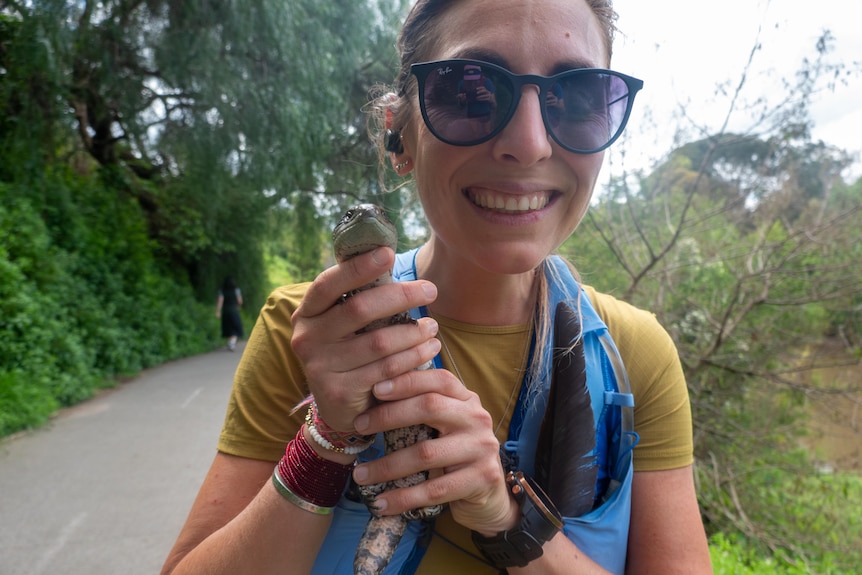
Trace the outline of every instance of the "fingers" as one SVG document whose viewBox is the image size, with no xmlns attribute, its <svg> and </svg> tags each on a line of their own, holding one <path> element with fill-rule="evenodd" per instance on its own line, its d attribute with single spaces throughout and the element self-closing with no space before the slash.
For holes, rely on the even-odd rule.
<svg viewBox="0 0 862 575">
<path fill-rule="evenodd" d="M 491 416 L 481 405 L 478 395 L 468 389 L 449 371 L 441 370 L 411 371 L 394 378 L 377 383 L 373 389 L 375 397 L 383 403 L 356 418 L 355 425 L 366 429 L 361 433 L 374 433 L 422 423 L 437 429 L 441 434 L 455 433 L 458 429 L 491 427 Z"/>
<path fill-rule="evenodd" d="M 426 280 L 389 284 L 362 291 L 341 303 L 342 295 L 368 284 L 387 271 L 392 263 L 392 249 L 382 248 L 348 260 L 321 273 L 310 286 L 301 304 L 292 315 L 293 330 L 290 345 L 302 364 L 309 389 L 316 399 L 322 416 L 329 425 L 340 431 L 351 431 L 353 419 L 372 405 L 371 387 L 377 382 L 398 376 L 427 362 L 439 352 L 439 343 L 434 338 L 437 332 L 437 323 L 426 317 L 414 325 L 395 325 L 359 334 L 355 333 L 373 321 L 387 318 L 413 308 L 428 305 L 437 297 L 436 287 Z"/>
<path fill-rule="evenodd" d="M 506 491 L 499 455 L 499 445 L 493 431 L 491 417 L 481 404 L 477 395 L 467 389 L 450 373 L 443 369 L 408 373 L 375 386 L 375 396 L 387 400 L 357 417 L 354 425 L 360 433 L 397 429 L 419 423 L 430 425 L 439 431 L 439 436 L 390 453 L 381 458 L 361 464 L 354 470 L 354 479 L 361 484 L 391 482 L 425 470 L 431 470 L 429 479 L 414 486 L 388 490 L 378 497 L 384 514 L 396 514 L 413 508 L 459 501 L 470 507 L 475 506 L 479 509 L 466 516 L 470 522 L 480 517 L 500 515 L 492 507 L 498 507 L 500 501 L 506 501 Z M 498 503 L 485 509 L 486 503 L 492 500 Z"/>
<path fill-rule="evenodd" d="M 306 375 L 313 379 L 324 379 L 329 375 L 345 375 L 368 382 L 366 393 L 374 383 L 398 376 L 421 365 L 431 359 L 439 352 L 440 342 L 434 338 L 438 330 L 438 323 L 430 318 L 422 318 L 415 324 L 395 325 L 334 341 L 315 340 L 312 347 L 304 336 L 296 336 L 292 341 L 292 346 L 304 364 Z"/>
<path fill-rule="evenodd" d="M 413 308 L 424 306 L 434 301 L 437 295 L 436 285 L 423 280 L 410 282 L 400 282 L 381 286 L 360 292 L 344 300 L 339 300 L 337 305 L 332 307 L 331 312 L 339 315 L 348 333 L 354 333 L 376 320 L 384 320 Z"/>
<path fill-rule="evenodd" d="M 382 401 L 396 401 L 414 397 L 429 393 L 435 393 L 463 401 L 478 397 L 468 389 L 450 372 L 446 370 L 437 370 L 435 371 L 412 371 L 399 376 L 397 380 L 393 379 L 382 380 L 374 386 L 373 391 L 375 396 Z M 382 429 L 392 429 L 392 427 L 383 427 Z"/>
<path fill-rule="evenodd" d="M 356 331 L 376 319 L 385 318 L 412 308 L 432 303 L 437 296 L 436 285 L 423 280 L 393 284 L 376 288 L 385 292 L 369 290 L 348 299 L 343 306 L 335 305 L 341 302 L 343 296 L 371 283 L 390 270 L 394 260 L 394 252 L 389 248 L 379 248 L 322 271 L 312 283 L 292 318 L 294 324 L 304 318 L 316 318 L 335 308 L 343 311 L 342 319 L 352 321 Z"/>
<path fill-rule="evenodd" d="M 379 248 L 355 257 L 343 263 L 324 270 L 312 284 L 294 315 L 309 317 L 317 316 L 323 313 L 328 309 L 344 294 L 368 284 L 391 269 L 394 259 L 394 251 L 389 248 Z"/>
<path fill-rule="evenodd" d="M 376 498 L 382 514 L 389 515 L 431 505 L 438 505 L 459 501 L 477 508 L 484 507 L 490 500 L 504 500 L 506 491 L 503 473 L 499 457 L 499 445 L 494 441 L 487 441 L 459 433 L 417 443 L 413 446 L 396 451 L 382 458 L 358 466 L 354 471 L 354 479 L 360 484 L 367 484 L 394 481 L 426 469 L 442 469 L 443 473 L 431 471 L 429 479 L 413 486 L 387 490 Z M 499 512 L 491 508 L 475 513 L 482 516 L 496 516 Z"/>
<path fill-rule="evenodd" d="M 353 431 L 353 421 L 356 416 L 371 407 L 374 400 L 370 390 L 375 383 L 397 377 L 430 361 L 440 352 L 440 341 L 434 338 L 438 328 L 437 323 L 431 318 L 422 318 L 416 325 L 410 324 L 391 326 L 365 333 L 344 341 L 316 345 L 304 356 L 297 352 L 303 361 L 305 374 L 310 391 L 314 394 L 322 418 L 334 429 L 342 431 Z"/>
<path fill-rule="evenodd" d="M 367 263 L 369 268 L 376 269 L 370 262 L 371 256 L 381 250 L 361 255 L 339 266 L 332 267 L 322 272 L 309 288 L 302 302 L 292 316 L 293 332 L 290 343 L 302 362 L 315 354 L 321 346 L 350 339 L 361 329 L 373 321 L 388 318 L 410 309 L 427 305 L 433 302 L 437 295 L 436 285 L 426 281 L 401 282 L 377 287 L 357 294 L 340 304 L 343 295 L 365 285 L 380 275 L 380 268 L 369 274 L 356 270 L 354 262 Z M 369 348 L 362 351 L 374 353 L 366 358 L 366 362 L 373 361 L 392 351 L 381 344 L 378 338 L 365 339 Z"/>
<path fill-rule="evenodd" d="M 368 434 L 420 424 L 425 424 L 437 430 L 441 436 L 458 433 L 480 433 L 489 435 L 491 444 L 498 445 L 493 433 L 491 416 L 482 406 L 478 395 L 468 389 L 449 371 L 442 369 L 411 371 L 376 384 L 373 389 L 376 397 L 383 402 L 361 414 L 354 421 L 354 426 L 359 433 Z M 449 463 L 437 461 L 435 467 L 443 467 Z"/>
</svg>

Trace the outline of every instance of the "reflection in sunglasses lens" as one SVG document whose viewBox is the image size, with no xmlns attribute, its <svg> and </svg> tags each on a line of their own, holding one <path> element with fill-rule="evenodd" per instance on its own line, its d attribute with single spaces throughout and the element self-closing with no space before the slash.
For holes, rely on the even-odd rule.
<svg viewBox="0 0 862 575">
<path fill-rule="evenodd" d="M 512 104 L 511 85 L 507 79 L 494 70 L 488 70 L 481 72 L 476 68 L 453 69 L 450 65 L 442 65 L 429 74 L 425 84 L 424 97 L 427 116 L 432 128 L 442 139 L 455 143 L 464 144 L 480 140 L 492 133 L 506 116 Z"/>
<path fill-rule="evenodd" d="M 444 142 L 456 145 L 474 145 L 485 141 L 502 130 L 513 115 L 525 83 L 541 83 L 543 91 L 541 102 L 546 128 L 560 145 L 572 151 L 591 152 L 604 148 L 618 135 L 626 119 L 631 97 L 627 81 L 618 75 L 599 70 L 576 70 L 554 77 L 553 81 L 545 78 L 522 79 L 492 65 L 472 62 L 444 61 L 425 68 L 420 84 L 424 88 L 420 99 L 424 115 L 431 131 Z M 641 87 L 635 84 L 635 92 Z"/>
</svg>

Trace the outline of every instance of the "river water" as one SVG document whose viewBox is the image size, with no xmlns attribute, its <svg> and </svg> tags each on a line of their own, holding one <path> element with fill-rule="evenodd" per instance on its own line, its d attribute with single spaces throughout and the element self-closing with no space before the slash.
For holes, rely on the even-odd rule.
<svg viewBox="0 0 862 575">
<path fill-rule="evenodd" d="M 812 449 L 817 461 L 823 471 L 838 471 L 862 473 L 862 363 L 857 359 L 854 365 L 837 365 L 833 367 L 819 369 L 812 373 L 810 380 L 828 393 L 813 395 L 809 402 L 811 419 L 809 435 L 803 443 Z M 837 345 L 830 345 L 831 349 L 830 354 L 837 363 L 850 363 L 853 358 L 843 353 Z M 834 390 L 853 390 L 846 393 L 841 393 Z"/>
</svg>

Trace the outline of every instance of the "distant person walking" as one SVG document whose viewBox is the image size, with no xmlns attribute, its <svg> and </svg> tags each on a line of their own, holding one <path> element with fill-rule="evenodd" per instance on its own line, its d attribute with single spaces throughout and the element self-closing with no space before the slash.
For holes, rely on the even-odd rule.
<svg viewBox="0 0 862 575">
<path fill-rule="evenodd" d="M 215 316 L 221 319 L 221 336 L 228 339 L 227 349 L 234 352 L 238 338 L 244 337 L 243 327 L 239 311 L 239 309 L 243 302 L 241 291 L 231 276 L 226 276 L 219 291 Z"/>
</svg>

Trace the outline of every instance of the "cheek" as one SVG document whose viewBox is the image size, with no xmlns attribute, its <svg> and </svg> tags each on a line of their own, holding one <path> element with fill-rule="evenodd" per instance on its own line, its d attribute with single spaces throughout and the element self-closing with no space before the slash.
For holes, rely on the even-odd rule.
<svg viewBox="0 0 862 575">
<path fill-rule="evenodd" d="M 571 154 L 569 163 L 571 167 L 585 182 L 589 182 L 590 187 L 594 186 L 603 163 L 605 150 L 594 154 L 585 155 Z"/>
<path fill-rule="evenodd" d="M 604 152 L 585 156 L 576 156 L 569 162 L 576 187 L 569 200 L 569 213 L 574 228 L 578 225 L 588 209 L 603 162 Z"/>
<path fill-rule="evenodd" d="M 414 175 L 418 192 L 424 203 L 424 197 L 439 198 L 441 194 L 446 194 L 451 186 L 453 175 L 463 161 L 466 156 L 464 149 L 446 145 L 435 138 L 422 126 L 418 131 L 418 141 L 414 141 L 414 148 L 416 152 L 414 156 Z"/>
</svg>

